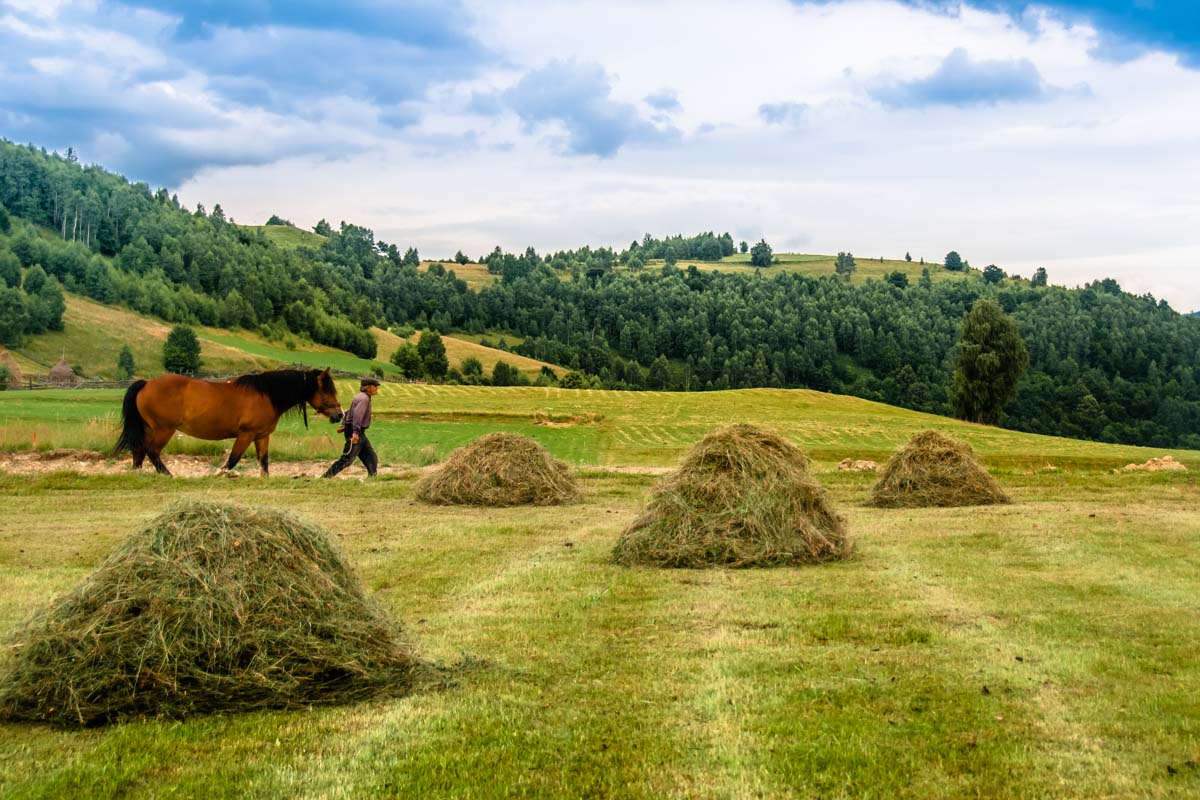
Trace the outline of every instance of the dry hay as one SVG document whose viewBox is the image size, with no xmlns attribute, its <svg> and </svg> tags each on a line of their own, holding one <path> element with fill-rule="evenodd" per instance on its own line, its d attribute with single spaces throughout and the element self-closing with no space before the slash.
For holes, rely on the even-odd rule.
<svg viewBox="0 0 1200 800">
<path fill-rule="evenodd" d="M 933 430 L 926 430 L 916 434 L 890 458 L 873 488 L 870 505 L 881 507 L 950 507 L 1007 503 L 1008 499 L 997 482 L 981 465 L 968 444 Z"/>
<path fill-rule="evenodd" d="M 1135 464 L 1131 463 L 1122 468 L 1122 471 L 1148 471 L 1152 472 L 1163 471 L 1187 471 L 1187 467 L 1183 464 L 1175 460 L 1173 456 L 1168 455 L 1160 458 L 1152 458 L 1142 464 Z"/>
<path fill-rule="evenodd" d="M 644 512 L 625 530 L 613 553 L 618 563 L 673 567 L 752 567 L 824 562 L 850 557 L 853 549 L 843 518 L 833 510 L 824 490 L 811 475 L 805 453 L 774 432 L 746 424 L 736 424 L 711 432 L 687 454 L 678 469 L 658 483 Z"/>
<path fill-rule="evenodd" d="M 79 383 L 79 379 L 71 366 L 64 359 L 60 361 L 51 368 L 47 376 L 47 381 L 58 386 L 73 387 Z"/>
<path fill-rule="evenodd" d="M 416 662 L 394 626 L 365 594 L 326 532 L 280 512 L 193 501 L 175 504 L 121 544 L 90 577 L 34 617 L 17 636 L 0 674 L 0 718 L 76 726 L 154 715 L 176 718 L 205 712 L 297 707 L 350 701 L 383 693 L 402 693 L 409 687 Z"/>
<path fill-rule="evenodd" d="M 878 472 L 879 466 L 876 462 L 869 460 L 857 460 L 846 458 L 839 462 L 838 467 L 838 471 L 865 472 Z"/>
<path fill-rule="evenodd" d="M 551 456 L 541 444 L 527 437 L 509 433 L 492 433 L 479 438 L 470 444 L 451 453 L 445 463 L 422 478 L 416 489 L 416 497 L 423 502 L 441 505 L 477 505 L 481 506 L 550 505 L 569 503 L 579 499 L 580 491 L 567 465 Z"/>
</svg>

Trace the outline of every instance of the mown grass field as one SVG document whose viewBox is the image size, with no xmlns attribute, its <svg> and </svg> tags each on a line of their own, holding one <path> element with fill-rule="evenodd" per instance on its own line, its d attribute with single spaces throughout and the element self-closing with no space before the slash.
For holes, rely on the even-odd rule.
<svg viewBox="0 0 1200 800">
<path fill-rule="evenodd" d="M 1188 798 L 1200 793 L 1200 470 L 1200 453 L 1176 452 L 1192 473 L 1112 473 L 1114 466 L 1162 452 L 1022 435 L 815 392 L 758 390 L 697 395 L 386 385 L 377 400 L 374 438 L 385 461 L 418 442 L 444 451 L 490 429 L 528 432 L 579 467 L 586 500 L 566 508 L 465 509 L 428 507 L 413 502 L 415 474 L 327 483 L 284 479 L 160 479 L 150 474 L 87 477 L 63 473 L 33 478 L 0 475 L 0 637 L 8 637 L 30 611 L 84 578 L 125 535 L 180 496 L 292 509 L 331 530 L 370 591 L 404 626 L 421 656 L 451 667 L 454 686 L 341 708 L 136 722 L 80 732 L 0 723 L 0 797 L 569 797 Z M 704 432 L 726 421 L 770 422 L 817 457 L 817 472 L 858 540 L 855 560 L 817 567 L 737 571 L 665 571 L 617 567 L 608 557 L 615 540 L 642 505 L 655 477 L 616 469 L 670 464 Z M 931 426 L 968 438 L 1014 498 L 1012 505 L 978 509 L 883 510 L 864 507 L 873 475 L 836 472 L 834 460 L 883 454 L 917 429 Z M 2 424 L 64 430 L 62 445 L 87 446 L 86 425 L 97 435 L 120 392 L 0 393 Z M 299 455 L 321 428 L 304 434 L 293 419 L 279 445 Z"/>
</svg>

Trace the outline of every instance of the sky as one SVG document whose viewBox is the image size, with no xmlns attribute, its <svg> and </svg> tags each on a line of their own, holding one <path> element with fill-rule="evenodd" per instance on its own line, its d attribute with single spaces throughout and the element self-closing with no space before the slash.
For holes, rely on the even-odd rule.
<svg viewBox="0 0 1200 800">
<path fill-rule="evenodd" d="M 209 207 L 217 203 L 238 223 L 261 223 L 274 213 L 309 228 L 320 218 L 367 225 L 383 240 L 434 258 L 532 246 L 543 252 L 589 244 L 623 247 L 645 235 L 729 231 L 737 241 L 765 239 L 778 251 L 940 259 L 953 249 L 978 268 L 991 263 L 1027 277 L 1039 265 L 1064 286 L 1112 276 L 1128 291 L 1153 294 L 1183 311 L 1200 308 L 1200 7 L 1196 0 L 687 0 L 478 0 L 318 3 L 311 0 L 0 0 L 0 137 L 62 150 Z"/>
</svg>

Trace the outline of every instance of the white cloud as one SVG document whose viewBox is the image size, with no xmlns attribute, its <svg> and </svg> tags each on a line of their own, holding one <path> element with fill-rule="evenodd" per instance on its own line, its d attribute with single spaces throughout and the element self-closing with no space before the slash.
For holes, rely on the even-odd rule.
<svg viewBox="0 0 1200 800">
<path fill-rule="evenodd" d="M 402 130 L 385 130 L 377 106 L 322 101 L 313 119 L 237 109 L 233 130 L 262 166 L 210 167 L 182 188 L 185 200 L 221 205 L 241 221 L 263 220 L 272 212 L 299 221 L 342 218 L 370 225 L 386 240 L 415 245 L 429 255 L 536 246 L 540 251 L 586 243 L 622 245 L 639 236 L 714 229 L 820 253 L 848 249 L 864 257 L 910 253 L 935 261 L 954 248 L 978 266 L 993 262 L 1020 273 L 1045 264 L 1054 282 L 1073 283 L 1110 275 L 1132 292 L 1152 291 L 1182 308 L 1200 307 L 1200 212 L 1192 190 L 1200 177 L 1200 72 L 1184 69 L 1173 56 L 1152 53 L 1123 64 L 1095 58 L 1096 31 L 1037 15 L 1020 27 L 1004 16 L 967 9 L 955 17 L 881 0 L 799 6 L 785 0 L 747 0 L 742 3 L 688 2 L 478 0 L 468 4 L 474 37 L 499 54 L 471 75 L 449 75 L 394 113 L 416 124 Z M 607 80 L 606 102 L 645 109 L 645 99 L 668 89 L 677 100 L 670 119 L 682 136 L 670 147 L 622 146 L 604 160 L 561 156 L 546 125 L 528 126 L 495 99 L 552 61 L 599 65 Z M 1051 92 L 1036 103 L 888 110 L 868 92 L 882 77 L 901 83 L 928 77 L 960 46 L 976 62 L 1029 63 L 1047 87 L 1090 87 L 1090 92 Z M 789 125 L 769 124 L 762 107 L 791 111 Z"/>
</svg>

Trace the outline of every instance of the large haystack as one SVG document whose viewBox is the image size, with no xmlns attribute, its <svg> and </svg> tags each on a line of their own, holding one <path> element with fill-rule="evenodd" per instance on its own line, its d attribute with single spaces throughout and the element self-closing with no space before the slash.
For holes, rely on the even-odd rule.
<svg viewBox="0 0 1200 800">
<path fill-rule="evenodd" d="M 20 368 L 16 360 L 10 352 L 6 350 L 0 350 L 0 366 L 8 367 L 9 373 L 7 384 L 12 387 L 20 386 L 24 382 L 24 377 Z"/>
<path fill-rule="evenodd" d="M 51 722 L 64 725 L 91 725 L 129 717 L 161 715 L 176 718 L 203 712 L 295 707 L 349 701 L 383 692 L 405 692 L 416 662 L 393 627 L 364 592 L 326 533 L 280 512 L 201 502 L 183 502 L 171 508 L 129 538 L 87 579 L 39 614 L 18 634 L 0 674 L 0 718 Z"/>
<path fill-rule="evenodd" d="M 576 482 L 566 464 L 553 458 L 538 442 L 520 435 L 507 433 L 493 433 L 481 437 L 470 444 L 452 452 L 445 463 L 425 476 L 417 486 L 416 495 L 419 500 L 432 504 L 475 505 L 485 506 L 548 505 L 568 503 L 579 499 L 580 493 Z"/>
<path fill-rule="evenodd" d="M 47 377 L 48 382 L 55 385 L 65 387 L 73 387 L 79 384 L 79 379 L 72 367 L 64 359 L 60 361 L 51 368 Z"/>
<path fill-rule="evenodd" d="M 842 518 L 833 510 L 824 490 L 810 474 L 804 453 L 774 432 L 740 423 L 710 433 L 687 454 L 679 469 L 656 485 L 647 508 L 622 535 L 613 554 L 618 562 L 666 567 L 745 567 L 824 562 L 849 557 L 853 549 Z"/>
<path fill-rule="evenodd" d="M 890 458 L 873 488 L 870 505 L 881 507 L 949 507 L 1007 503 L 1008 499 L 997 482 L 981 465 L 968 444 L 933 430 L 926 430 L 916 434 Z"/>
</svg>

